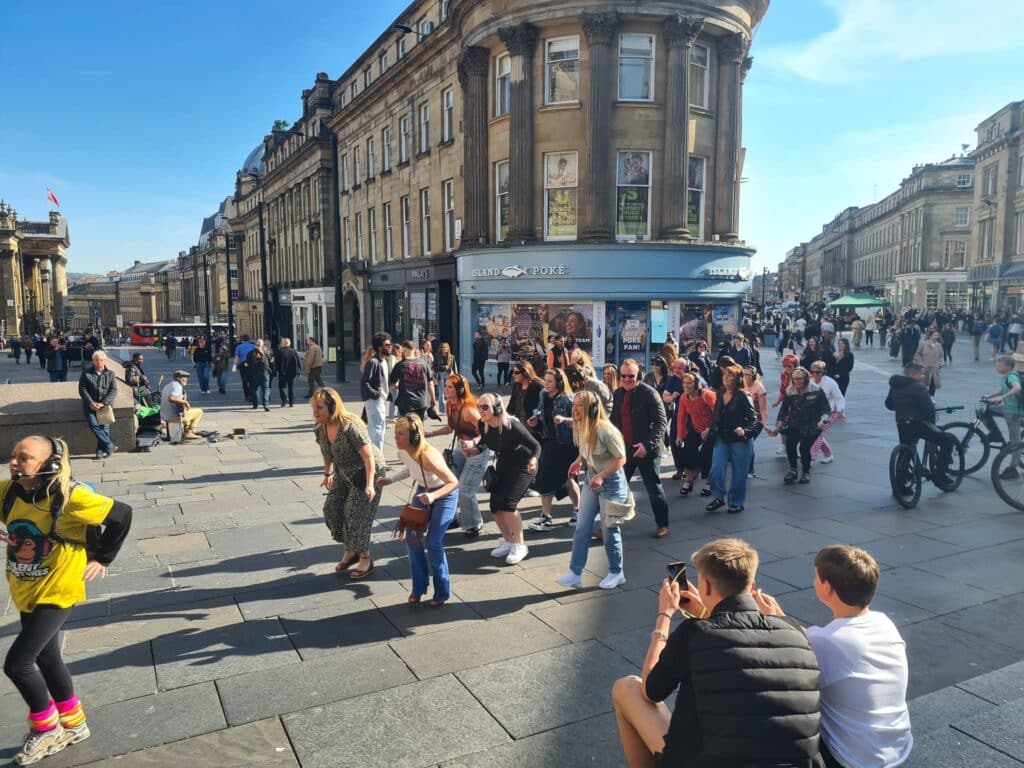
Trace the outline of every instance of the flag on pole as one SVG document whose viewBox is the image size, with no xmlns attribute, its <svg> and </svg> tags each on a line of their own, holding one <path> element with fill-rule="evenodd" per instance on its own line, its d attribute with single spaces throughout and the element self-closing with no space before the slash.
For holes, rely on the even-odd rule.
<svg viewBox="0 0 1024 768">
<path fill-rule="evenodd" d="M 60 204 L 56 197 L 50 188 L 47 187 L 47 197 L 48 201 L 53 203 L 55 206 L 60 207 Z"/>
</svg>

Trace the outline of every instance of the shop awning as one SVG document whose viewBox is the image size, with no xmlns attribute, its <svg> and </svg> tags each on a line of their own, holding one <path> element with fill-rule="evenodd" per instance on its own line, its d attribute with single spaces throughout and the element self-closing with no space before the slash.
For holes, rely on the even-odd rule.
<svg viewBox="0 0 1024 768">
<path fill-rule="evenodd" d="M 830 302 L 827 306 L 831 308 L 879 307 L 888 306 L 890 302 L 864 293 L 852 293 Z"/>
<path fill-rule="evenodd" d="M 1001 272 L 1000 278 L 1017 278 L 1024 277 L 1024 263 L 1015 263 L 1006 266 Z"/>
</svg>

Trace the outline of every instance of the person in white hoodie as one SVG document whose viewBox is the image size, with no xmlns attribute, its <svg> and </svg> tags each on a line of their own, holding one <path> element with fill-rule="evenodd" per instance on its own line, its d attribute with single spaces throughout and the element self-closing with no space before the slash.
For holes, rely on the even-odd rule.
<svg viewBox="0 0 1024 768">
<path fill-rule="evenodd" d="M 829 420 L 810 449 L 812 462 L 817 460 L 821 454 L 821 463 L 826 464 L 831 463 L 834 459 L 834 453 L 826 438 L 827 431 L 839 421 L 845 420 L 846 401 L 837 382 L 831 377 L 826 375 L 826 363 L 822 361 L 816 361 L 810 365 L 810 372 L 812 379 L 812 384 L 817 386 L 827 397 L 831 412 Z"/>
</svg>

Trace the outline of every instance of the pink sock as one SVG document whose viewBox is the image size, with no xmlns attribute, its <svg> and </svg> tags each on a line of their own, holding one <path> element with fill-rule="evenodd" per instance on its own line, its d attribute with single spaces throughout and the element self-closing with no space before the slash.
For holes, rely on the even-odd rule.
<svg viewBox="0 0 1024 768">
<path fill-rule="evenodd" d="M 59 719 L 58 711 L 53 701 L 51 699 L 49 706 L 45 709 L 39 712 L 30 712 L 28 718 L 31 729 L 36 732 L 47 732 L 54 729 L 58 725 Z"/>
<path fill-rule="evenodd" d="M 77 694 L 73 694 L 67 701 L 55 702 L 55 707 L 60 714 L 64 714 L 73 709 L 78 705 L 79 701 Z"/>
</svg>

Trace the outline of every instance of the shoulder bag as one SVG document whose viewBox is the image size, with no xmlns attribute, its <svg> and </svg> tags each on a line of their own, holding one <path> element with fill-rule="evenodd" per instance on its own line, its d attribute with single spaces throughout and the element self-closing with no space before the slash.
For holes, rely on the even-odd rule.
<svg viewBox="0 0 1024 768">
<path fill-rule="evenodd" d="M 367 481 L 366 474 L 365 465 L 360 459 L 360 464 L 356 470 L 352 472 L 351 476 L 343 470 L 335 463 L 335 467 L 338 472 L 352 488 L 358 491 L 362 491 L 366 486 Z M 342 436 L 343 432 L 339 429 L 338 438 Z M 349 440 L 347 433 L 344 439 Z M 326 436 L 326 429 L 324 435 Z"/>
<path fill-rule="evenodd" d="M 610 500 L 602 493 L 599 503 L 602 519 L 605 527 L 613 527 L 629 521 L 635 517 L 635 500 L 631 490 L 630 490 L 625 501 L 621 502 Z"/>
<path fill-rule="evenodd" d="M 432 504 L 424 508 L 416 506 L 410 503 L 404 506 L 394 532 L 394 538 L 403 540 L 408 532 L 421 535 L 427 531 L 432 513 Z M 421 457 L 419 462 L 422 476 L 424 490 L 428 487 Z M 415 481 L 412 488 L 415 495 Z"/>
<path fill-rule="evenodd" d="M 496 488 L 499 482 L 499 477 L 496 464 L 499 456 L 499 449 L 494 450 L 494 460 L 488 464 L 483 475 L 481 483 L 484 489 L 490 493 Z M 499 427 L 498 444 L 500 450 L 500 445 L 502 429 Z"/>
<path fill-rule="evenodd" d="M 454 469 L 454 448 L 457 437 L 457 433 L 453 430 L 453 434 L 451 443 L 449 447 L 443 450 L 443 458 L 446 464 L 449 468 Z"/>
</svg>

